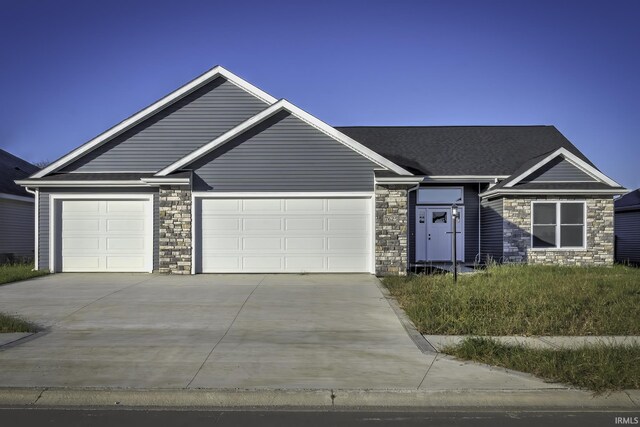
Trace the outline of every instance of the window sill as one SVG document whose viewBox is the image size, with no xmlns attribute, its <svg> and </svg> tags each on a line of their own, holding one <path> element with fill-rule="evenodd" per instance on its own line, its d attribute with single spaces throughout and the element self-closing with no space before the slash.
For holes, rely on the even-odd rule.
<svg viewBox="0 0 640 427">
<path fill-rule="evenodd" d="M 558 247 L 550 248 L 534 248 L 530 247 L 529 250 L 532 251 L 536 252 L 559 251 L 585 251 L 588 249 L 585 247 L 576 247 L 556 248 Z"/>
</svg>

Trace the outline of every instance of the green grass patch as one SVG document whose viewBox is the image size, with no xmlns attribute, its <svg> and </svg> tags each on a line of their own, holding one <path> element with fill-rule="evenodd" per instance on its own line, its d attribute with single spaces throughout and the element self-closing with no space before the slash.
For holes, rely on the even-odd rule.
<svg viewBox="0 0 640 427">
<path fill-rule="evenodd" d="M 29 279 L 35 277 L 42 276 L 48 274 L 45 270 L 33 270 L 35 265 L 31 264 L 7 264 L 5 265 L 0 265 L 0 285 L 17 281 Z"/>
<path fill-rule="evenodd" d="M 428 334 L 459 335 L 640 335 L 640 269 L 619 265 L 612 267 L 575 267 L 512 265 L 489 266 L 486 270 L 474 274 L 460 275 L 457 285 L 453 283 L 452 274 L 438 275 L 415 275 L 406 277 L 392 276 L 384 278 L 383 282 L 421 332 Z"/>
<path fill-rule="evenodd" d="M 38 327 L 34 324 L 21 318 L 0 313 L 0 333 L 21 332 L 38 332 Z"/>
<path fill-rule="evenodd" d="M 608 346 L 602 345 L 577 349 L 547 350 L 526 348 L 522 346 L 507 346 L 487 338 L 468 338 L 459 345 L 445 348 L 444 352 L 456 357 L 529 373 L 553 382 L 559 382 L 593 390 L 599 392 L 640 388 L 640 346 Z"/>
</svg>

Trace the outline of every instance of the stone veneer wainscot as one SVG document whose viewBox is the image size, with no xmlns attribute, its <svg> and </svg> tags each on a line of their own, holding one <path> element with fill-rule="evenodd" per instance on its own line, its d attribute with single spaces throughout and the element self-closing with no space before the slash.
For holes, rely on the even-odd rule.
<svg viewBox="0 0 640 427">
<path fill-rule="evenodd" d="M 190 274 L 192 262 L 191 243 L 191 191 L 189 187 L 175 186 L 161 186 L 159 190 L 159 273 Z"/>
<path fill-rule="evenodd" d="M 375 192 L 375 234 L 376 238 L 375 247 L 375 267 L 377 275 L 407 275 L 407 240 L 408 208 L 407 185 L 376 185 Z"/>
<path fill-rule="evenodd" d="M 550 264 L 588 266 L 607 266 L 613 264 L 614 252 L 614 204 L 612 198 L 588 196 L 582 197 L 571 197 L 537 196 L 535 197 L 505 197 L 503 201 L 503 254 L 505 262 L 527 262 L 531 264 Z M 540 249 L 531 249 L 531 201 L 586 201 L 586 250 Z"/>
</svg>

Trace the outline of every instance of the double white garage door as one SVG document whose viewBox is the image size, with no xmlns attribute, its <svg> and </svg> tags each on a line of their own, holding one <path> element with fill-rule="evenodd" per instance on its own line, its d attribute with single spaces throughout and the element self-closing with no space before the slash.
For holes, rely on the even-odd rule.
<svg viewBox="0 0 640 427">
<path fill-rule="evenodd" d="M 193 215 L 195 248 L 193 260 L 196 272 L 212 273 L 349 272 L 373 272 L 372 213 L 372 201 L 370 197 L 309 198 L 196 198 Z M 58 238 L 58 271 L 149 271 L 152 267 L 153 239 L 152 232 L 151 200 L 60 200 L 58 210 L 60 218 Z"/>
</svg>

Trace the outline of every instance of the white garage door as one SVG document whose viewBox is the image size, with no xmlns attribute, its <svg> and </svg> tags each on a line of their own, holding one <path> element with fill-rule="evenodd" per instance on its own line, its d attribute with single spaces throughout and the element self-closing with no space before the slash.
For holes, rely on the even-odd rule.
<svg viewBox="0 0 640 427">
<path fill-rule="evenodd" d="M 151 218 L 150 211 L 152 203 L 148 200 L 61 200 L 57 208 L 59 233 L 57 247 L 59 251 L 57 269 L 66 272 L 149 272 L 152 268 L 151 261 L 152 253 Z"/>
<path fill-rule="evenodd" d="M 197 243 L 200 249 L 199 272 L 370 272 L 372 268 L 372 236 L 371 198 L 308 198 L 216 199 L 201 199 L 197 207 L 200 236 Z"/>
</svg>

